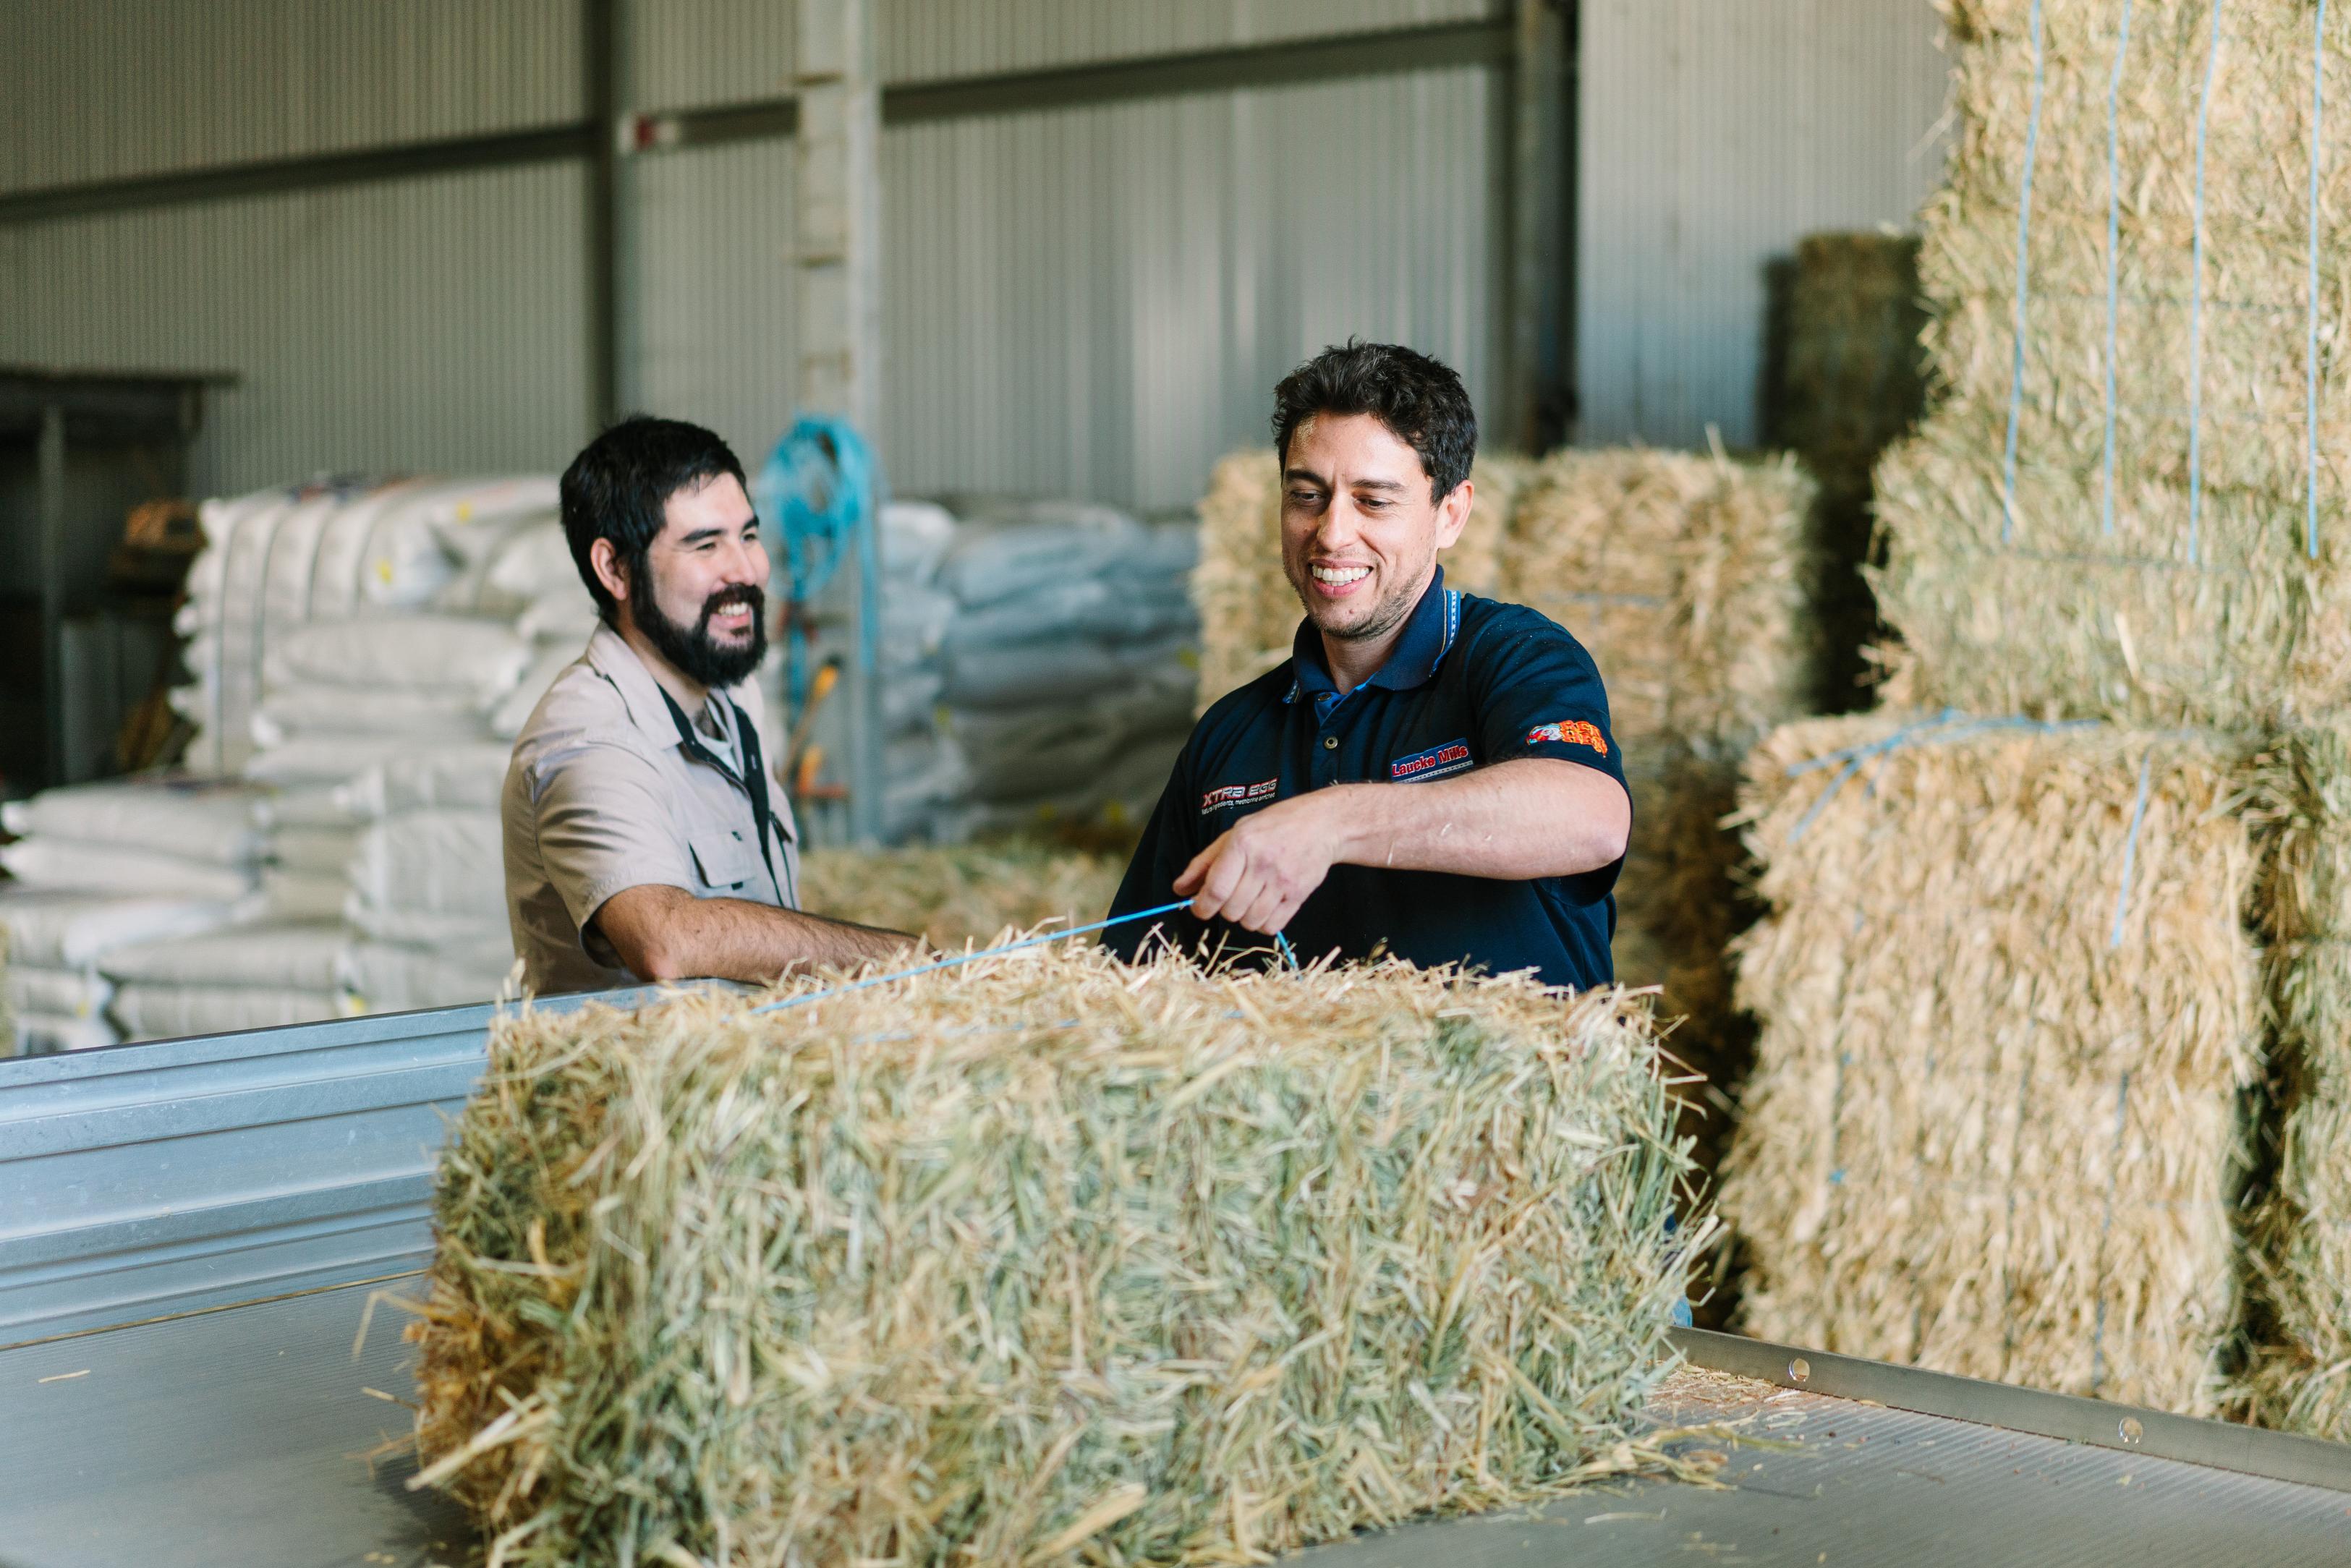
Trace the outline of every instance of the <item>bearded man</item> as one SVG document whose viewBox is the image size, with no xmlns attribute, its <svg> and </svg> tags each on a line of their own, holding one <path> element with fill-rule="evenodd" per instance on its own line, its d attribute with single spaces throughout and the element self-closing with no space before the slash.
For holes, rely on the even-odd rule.
<svg viewBox="0 0 2351 1568">
<path fill-rule="evenodd" d="M 502 794 L 506 884 L 511 930 L 528 988 L 542 995 L 700 976 L 761 983 L 795 969 L 902 957 L 915 939 L 799 911 L 797 833 L 788 800 L 761 738 L 762 707 L 754 675 L 765 652 L 764 591 L 769 570 L 739 460 L 716 434 L 690 423 L 637 416 L 609 428 L 577 456 L 560 479 L 560 510 L 571 553 L 601 619 L 581 658 L 554 681 L 517 737 Z"/>
<path fill-rule="evenodd" d="M 1531 969 L 1546 984 L 1586 988 L 1612 978 L 1613 888 L 1627 846 L 1632 810 L 1598 669 L 1573 635 L 1534 611 L 1449 590 L 1436 557 L 1459 537 L 1470 511 L 1477 420 L 1461 380 L 1444 364 L 1404 347 L 1349 342 L 1305 363 L 1276 388 L 1273 427 L 1281 476 L 1281 565 L 1306 610 L 1289 661 L 1211 706 L 1194 731 L 1130 866 L 1111 914 L 1127 918 L 1184 898 L 1184 910 L 1112 927 L 1104 945 L 1130 958 L 1158 943 L 1270 962 L 1269 938 L 1281 934 L 1299 959 L 1397 957 L 1502 973 Z"/>
</svg>

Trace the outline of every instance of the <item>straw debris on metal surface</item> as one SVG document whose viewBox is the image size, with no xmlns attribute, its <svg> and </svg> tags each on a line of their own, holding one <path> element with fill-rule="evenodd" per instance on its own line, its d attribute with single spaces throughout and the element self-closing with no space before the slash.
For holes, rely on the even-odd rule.
<svg viewBox="0 0 2351 1568">
<path fill-rule="evenodd" d="M 1610 990 L 1567 998 L 1520 979 L 1466 981 L 1404 967 L 1213 976 L 1173 959 L 1130 968 L 1094 950 L 1044 949 L 757 1015 L 746 998 L 684 996 L 640 1011 L 520 1012 L 496 1026 L 487 1078 L 450 1135 L 437 1197 L 438 1249 L 420 1337 L 423 1476 L 469 1502 L 505 1563 L 1243 1562 L 1407 1515 L 1511 1506 L 1642 1462 L 1627 1420 L 1671 1364 L 1666 1332 L 1704 1227 L 1667 1229 L 1684 1172 L 1644 1004 Z"/>
<path fill-rule="evenodd" d="M 2251 831 L 2234 810 L 2241 758 L 2228 742 L 2190 734 L 1878 715 L 1793 724 L 1773 734 L 1749 760 L 1745 813 L 1768 914 L 1740 943 L 1740 998 L 1763 1026 L 1720 1201 L 1749 1257 L 1743 1326 L 1763 1338 L 2200 1415 L 2220 1397 L 2216 1354 L 2238 1322 L 2231 1218 L 2246 1163 L 2238 1098 L 2259 1072 L 2262 1026 L 2257 956 L 2241 920 L 2255 873 Z"/>
</svg>

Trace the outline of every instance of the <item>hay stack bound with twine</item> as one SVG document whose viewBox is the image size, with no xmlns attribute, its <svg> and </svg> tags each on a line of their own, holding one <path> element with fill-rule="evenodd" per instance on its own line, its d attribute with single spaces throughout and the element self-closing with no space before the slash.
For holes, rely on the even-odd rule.
<svg viewBox="0 0 2351 1568">
<path fill-rule="evenodd" d="M 2203 1415 L 2219 1398 L 2214 1355 L 2236 1322 L 2231 1214 L 2245 1160 L 2236 1103 L 2260 1066 L 2262 1019 L 2256 955 L 2240 921 L 2254 873 L 2250 832 L 2231 811 L 2239 761 L 2225 744 L 2170 733 L 1876 715 L 1791 725 L 1771 736 L 1749 762 L 1746 833 L 1771 912 L 1740 942 L 1740 996 L 1764 1024 L 1720 1202 L 1748 1249 L 1744 1327 L 1761 1336 L 2013 1383 Z"/>
<path fill-rule="evenodd" d="M 1277 459 L 1270 449 L 1247 449 L 1220 459 L 1199 507 L 1201 555 L 1192 578 L 1192 595 L 1202 622 L 1198 706 L 1203 712 L 1214 701 L 1288 659 L 1303 611 L 1283 571 L 1280 536 L 1280 488 Z M 1534 466 L 1525 459 L 1494 454 L 1479 457 L 1472 468 L 1473 507 L 1461 537 L 1442 557 L 1450 587 L 1491 595 L 1500 579 L 1503 545 L 1516 496 Z"/>
<path fill-rule="evenodd" d="M 1885 617 L 1900 633 L 1898 699 L 1990 712 L 2089 715 L 2229 727 L 2294 721 L 2339 706 L 2351 684 L 2351 526 L 2343 454 L 2351 449 L 2350 292 L 2342 287 L 2340 214 L 2351 211 L 2351 111 L 2332 93 L 2314 116 L 2314 74 L 2351 68 L 2351 32 L 2335 26 L 2319 44 L 2310 5 L 2226 5 L 2209 0 L 1944 0 L 1956 50 L 1955 126 L 1946 187 L 1927 205 L 1920 274 L 1935 316 L 1928 341 L 1941 405 L 1879 465 L 1876 487 L 1889 560 L 1876 585 Z"/>
<path fill-rule="evenodd" d="M 1609 990 L 1566 998 L 1520 980 L 1463 982 L 1406 967 L 1213 977 L 1176 959 L 1132 969 L 1096 951 L 1046 949 L 761 1013 L 741 998 L 683 997 L 638 1012 L 520 1013 L 494 1030 L 488 1075 L 448 1140 L 437 1198 L 438 1247 L 421 1338 L 423 1480 L 450 1487 L 475 1510 L 505 1563 L 1241 1562 L 1409 1515 L 1515 1505 L 1633 1462 L 1625 1423 L 1670 1362 L 1665 1334 L 1694 1235 L 1665 1228 L 1684 1169 L 1643 1008 Z"/>
<path fill-rule="evenodd" d="M 803 861 L 799 891 L 804 907 L 815 914 L 886 929 L 919 933 L 942 950 L 955 952 L 990 942 L 1008 930 L 1088 924 L 1106 915 L 1124 869 L 1124 857 L 1016 842 L 872 852 L 835 849 L 814 850 Z"/>
<path fill-rule="evenodd" d="M 1917 236 L 1886 233 L 1828 233 L 1805 236 L 1789 270 L 1785 352 L 1775 418 L 1777 442 L 1796 451 L 1819 486 L 1811 529 L 1818 578 L 1812 591 L 1821 710 L 1844 712 L 1864 705 L 1868 667 L 1862 651 L 1882 638 L 1876 603 L 1861 570 L 1873 552 L 1872 469 L 1886 448 L 1912 427 L 1924 410 L 1923 300 L 1919 298 Z"/>
<path fill-rule="evenodd" d="M 2274 1021 L 2275 1086 L 2281 1115 L 2275 1180 L 2252 1229 L 2252 1273 L 2264 1299 L 2260 1322 L 2270 1343 L 2258 1348 L 2247 1378 L 2249 1413 L 2261 1423 L 2341 1440 L 2351 1437 L 2351 1162 L 2344 1152 L 2351 1147 L 2351 733 L 2339 726 L 2300 731 L 2266 748 L 2255 762 L 2247 815 L 2262 851 L 2258 911 L 2267 991 Z"/>
<path fill-rule="evenodd" d="M 1670 1046 L 1719 1091 L 1744 1070 L 1747 1038 L 1733 1018 L 1726 944 L 1744 917 L 1732 882 L 1739 841 L 1719 822 L 1736 807 L 1738 759 L 1767 728 L 1810 709 L 1815 648 L 1807 612 L 1807 528 L 1814 487 L 1789 458 L 1756 464 L 1643 449 L 1567 450 L 1545 458 L 1521 493 L 1504 553 L 1504 595 L 1558 620 L 1591 650 L 1604 674 L 1635 804 L 1634 835 L 1617 892 L 1621 914 L 1614 952 L 1620 983 L 1663 986 L 1662 1013 L 1683 1020 Z M 1718 1116 L 1690 1122 L 1708 1167 L 1725 1127 Z"/>
</svg>

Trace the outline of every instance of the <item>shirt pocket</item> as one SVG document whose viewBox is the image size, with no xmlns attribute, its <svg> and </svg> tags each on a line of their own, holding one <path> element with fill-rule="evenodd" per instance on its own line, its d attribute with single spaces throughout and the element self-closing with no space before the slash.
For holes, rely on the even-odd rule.
<svg viewBox="0 0 2351 1568">
<path fill-rule="evenodd" d="M 691 834 L 688 841 L 698 875 L 705 886 L 718 893 L 738 892 L 761 868 L 757 847 L 729 830 L 718 829 Z"/>
</svg>

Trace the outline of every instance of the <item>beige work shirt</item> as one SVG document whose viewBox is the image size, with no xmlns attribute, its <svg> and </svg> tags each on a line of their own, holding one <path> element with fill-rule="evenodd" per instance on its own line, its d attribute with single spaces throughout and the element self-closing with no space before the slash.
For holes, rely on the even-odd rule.
<svg viewBox="0 0 2351 1568">
<path fill-rule="evenodd" d="M 689 748 L 664 693 L 638 654 L 612 629 L 599 626 L 580 660 L 566 669 L 539 701 L 517 740 L 502 795 L 506 886 L 511 929 L 528 989 L 547 994 L 630 985 L 637 982 L 590 922 L 607 899 L 627 887 L 655 884 L 681 887 L 702 898 L 728 897 L 797 909 L 797 835 L 788 800 L 762 737 L 771 821 L 768 859 L 762 858 L 750 793 L 740 775 L 741 722 L 758 733 L 765 715 L 755 680 L 714 695 L 705 715 L 689 716 L 698 744 Z"/>
</svg>

